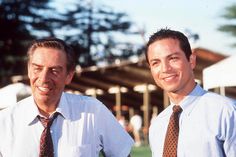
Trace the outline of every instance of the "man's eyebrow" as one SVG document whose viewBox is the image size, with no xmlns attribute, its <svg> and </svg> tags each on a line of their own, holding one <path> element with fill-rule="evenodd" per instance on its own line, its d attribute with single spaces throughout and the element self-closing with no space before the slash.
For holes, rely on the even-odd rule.
<svg viewBox="0 0 236 157">
<path fill-rule="evenodd" d="M 32 63 L 33 66 L 41 67 L 43 66 L 35 63 Z"/>
<path fill-rule="evenodd" d="M 176 55 L 179 56 L 181 54 L 179 52 L 175 52 L 175 53 L 170 54 L 165 57 L 168 58 L 169 58 Z M 151 61 L 156 61 L 161 59 L 158 58 L 154 58 L 154 59 L 149 60 Z"/>
<path fill-rule="evenodd" d="M 181 53 L 178 52 L 174 52 L 176 53 L 173 53 L 167 56 L 167 57 L 175 55 L 179 55 Z"/>
<path fill-rule="evenodd" d="M 155 59 L 151 59 L 150 62 L 155 61 L 161 60 L 158 58 L 153 58 Z"/>
<path fill-rule="evenodd" d="M 58 65 L 59 66 L 52 66 L 48 68 L 52 69 L 62 69 L 62 67 Z M 43 65 L 35 64 L 37 63 L 32 63 L 33 66 L 39 67 L 43 67 Z"/>
</svg>

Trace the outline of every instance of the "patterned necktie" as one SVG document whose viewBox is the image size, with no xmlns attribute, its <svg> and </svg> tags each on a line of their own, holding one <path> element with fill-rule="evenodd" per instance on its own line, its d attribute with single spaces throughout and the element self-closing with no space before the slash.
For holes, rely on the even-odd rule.
<svg viewBox="0 0 236 157">
<path fill-rule="evenodd" d="M 166 134 L 165 140 L 163 153 L 163 157 L 177 157 L 177 146 L 178 142 L 179 128 L 179 115 L 182 111 L 182 109 L 179 105 L 175 105 L 174 107 L 173 105 L 173 112 L 170 118 Z"/>
<path fill-rule="evenodd" d="M 51 119 L 38 116 L 39 119 L 44 127 L 44 129 L 41 135 L 40 142 L 40 150 L 39 157 L 51 157 L 55 156 L 52 154 L 54 154 L 53 147 L 53 143 L 50 131 L 50 128 L 55 118 L 57 117 L 58 113 L 56 112 Z"/>
</svg>

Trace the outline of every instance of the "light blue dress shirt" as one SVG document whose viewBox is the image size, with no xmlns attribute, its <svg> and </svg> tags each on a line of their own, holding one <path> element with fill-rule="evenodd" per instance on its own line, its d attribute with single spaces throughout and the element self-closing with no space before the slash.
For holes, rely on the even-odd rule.
<svg viewBox="0 0 236 157">
<path fill-rule="evenodd" d="M 102 103 L 95 99 L 90 97 L 63 93 L 58 108 L 55 110 L 60 113 L 51 126 L 51 134 L 54 145 L 55 157 L 98 157 L 100 149 L 103 149 L 107 156 L 116 157 L 127 157 L 134 142 L 127 132 L 125 131 L 112 114 Z M 20 102 L 16 105 L 10 108 L 8 108 L 0 112 L 0 157 L 38 157 L 39 151 L 40 136 L 44 128 L 40 121 L 38 119 L 39 112 L 34 102 L 33 97 L 29 97 Z"/>
<path fill-rule="evenodd" d="M 179 135 L 178 146 L 177 151 L 178 157 L 236 157 L 236 104 L 234 100 L 224 97 L 214 93 L 208 92 L 204 90 L 197 84 L 193 91 L 181 101 L 180 106 L 182 107 L 183 111 L 180 116 L 179 123 L 180 130 L 179 131 Z M 173 102 L 166 109 L 157 116 L 152 123 L 149 130 L 149 137 L 150 145 L 152 152 L 152 157 L 162 157 L 165 136 L 170 116 L 172 113 Z"/>
</svg>

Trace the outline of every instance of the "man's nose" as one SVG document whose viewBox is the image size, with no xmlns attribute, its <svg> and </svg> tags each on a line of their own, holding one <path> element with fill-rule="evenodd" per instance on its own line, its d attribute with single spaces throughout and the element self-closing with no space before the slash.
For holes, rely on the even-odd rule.
<svg viewBox="0 0 236 157">
<path fill-rule="evenodd" d="M 171 68 L 170 64 L 166 61 L 165 61 L 161 64 L 161 68 L 162 72 L 166 72 L 170 70 Z"/>
<path fill-rule="evenodd" d="M 48 81 L 50 77 L 49 71 L 47 69 L 43 69 L 45 70 L 42 70 L 39 77 L 41 78 L 39 78 L 42 83 L 48 82 Z"/>
</svg>

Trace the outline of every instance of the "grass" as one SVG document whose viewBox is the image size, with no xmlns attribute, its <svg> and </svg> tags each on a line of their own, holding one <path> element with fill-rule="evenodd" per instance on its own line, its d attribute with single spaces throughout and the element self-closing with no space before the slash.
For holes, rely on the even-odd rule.
<svg viewBox="0 0 236 157">
<path fill-rule="evenodd" d="M 133 147 L 131 151 L 131 157 L 151 157 L 151 152 L 150 147 L 146 145 L 146 146 L 137 147 Z M 100 156 L 98 157 L 103 157 L 103 156 L 100 152 Z"/>
<path fill-rule="evenodd" d="M 151 157 L 151 152 L 150 147 L 146 145 L 146 146 L 137 147 L 133 147 L 131 151 L 131 157 Z"/>
</svg>

